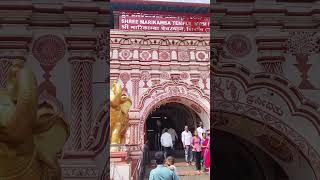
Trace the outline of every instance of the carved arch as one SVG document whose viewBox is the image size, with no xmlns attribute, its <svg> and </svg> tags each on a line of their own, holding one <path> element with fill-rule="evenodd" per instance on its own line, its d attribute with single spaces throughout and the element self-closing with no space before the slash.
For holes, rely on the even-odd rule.
<svg viewBox="0 0 320 180">
<path fill-rule="evenodd" d="M 319 109 L 319 105 L 306 99 L 299 90 L 295 87 L 286 79 L 280 76 L 271 74 L 261 73 L 254 74 L 243 66 L 235 63 L 221 63 L 218 68 L 213 68 L 213 77 L 211 81 L 212 85 L 211 86 L 213 102 L 213 106 L 211 109 L 212 113 L 214 114 L 220 111 L 230 113 L 243 115 L 267 125 L 271 128 L 276 130 L 290 141 L 301 153 L 306 159 L 312 168 L 317 178 L 320 179 L 320 155 L 310 142 L 297 131 L 285 123 L 283 119 L 277 117 L 245 102 L 235 101 L 230 100 L 223 97 L 224 95 L 220 88 L 222 82 L 215 81 L 215 78 L 223 77 L 224 78 L 230 78 L 239 83 L 244 91 L 245 95 L 252 91 L 259 89 L 266 89 L 270 90 L 282 98 L 282 99 L 286 104 L 290 113 L 290 117 L 298 116 L 299 117 L 307 120 L 312 123 L 312 124 L 319 135 L 320 119 L 320 114 L 316 111 Z"/>
<path fill-rule="evenodd" d="M 144 126 L 146 122 L 148 116 L 152 111 L 154 109 L 159 106 L 172 102 L 177 102 L 185 105 L 191 109 L 193 109 L 195 113 L 197 113 L 202 121 L 205 127 L 210 127 L 210 115 L 209 111 L 210 107 L 207 106 L 199 100 L 187 95 L 183 94 L 175 95 L 174 96 L 167 94 L 165 94 L 160 96 L 143 108 L 142 113 L 142 117 L 141 115 L 139 126 L 140 132 L 144 132 Z M 192 106 L 189 106 L 192 104 L 197 104 L 202 109 L 202 113 L 200 113 L 194 110 Z M 140 138 L 139 142 L 142 143 L 144 142 L 144 136 L 140 136 Z"/>
<path fill-rule="evenodd" d="M 199 100 L 195 99 L 191 96 L 186 95 L 182 94 L 175 95 L 171 96 L 167 94 L 160 96 L 146 106 L 145 107 L 142 112 L 143 112 L 140 121 L 141 119 L 141 123 L 145 123 L 146 120 L 148 115 L 152 112 L 152 110 L 159 106 L 172 102 L 175 102 L 183 104 L 192 109 L 194 108 L 189 104 L 197 104 L 203 110 L 202 112 L 208 115 L 209 118 L 209 107 L 208 107 L 203 103 Z M 195 110 L 194 110 L 197 114 L 201 114 Z M 187 100 L 187 104 L 186 102 Z"/>
<path fill-rule="evenodd" d="M 221 101 L 220 103 L 215 103 L 215 106 L 213 108 L 215 114 L 213 118 L 214 120 L 219 113 L 226 113 L 236 115 L 247 118 L 253 121 L 260 123 L 264 125 L 269 129 L 281 135 L 281 137 L 285 138 L 285 141 L 289 142 L 306 160 L 310 166 L 317 180 L 320 178 L 320 156 L 319 154 L 306 139 L 293 129 L 284 123 L 283 123 L 281 119 L 277 118 L 269 113 L 262 110 L 254 106 L 248 106 L 247 104 L 235 102 L 225 102 Z M 219 109 L 219 106 L 223 106 L 225 109 Z M 229 104 L 229 108 L 226 109 L 226 104 Z M 221 123 L 224 125 L 224 122 Z"/>
<path fill-rule="evenodd" d="M 320 114 L 318 111 L 320 107 L 319 105 L 305 98 L 298 88 L 292 85 L 289 80 L 277 75 L 273 74 L 260 73 L 254 74 L 250 72 L 247 68 L 238 64 L 232 63 L 222 63 L 220 68 L 214 68 L 213 73 L 213 77 L 229 77 L 234 79 L 241 84 L 246 94 L 254 90 L 263 88 L 268 89 L 280 96 L 286 103 L 290 111 L 293 116 L 299 116 L 309 120 L 314 126 L 317 130 L 320 136 Z M 212 83 L 215 81 L 211 81 Z"/>
<path fill-rule="evenodd" d="M 170 87 L 182 87 L 180 88 L 185 90 L 179 90 L 181 91 L 185 91 L 180 93 L 181 94 L 185 94 L 189 92 L 190 91 L 192 91 L 196 94 L 193 94 L 193 98 L 199 98 L 203 99 L 209 103 L 210 103 L 210 96 L 204 92 L 205 91 L 199 88 L 199 87 L 192 85 L 187 84 L 189 83 L 183 82 L 174 82 L 170 81 L 160 84 L 156 85 L 148 89 L 148 91 L 143 94 L 145 95 L 142 96 L 137 108 L 140 109 L 144 109 L 144 105 L 148 103 L 145 102 L 151 98 L 153 98 L 152 95 L 155 95 L 155 97 L 168 93 L 169 92 L 165 92 L 165 88 L 166 89 Z M 154 94 L 158 92 L 156 91 L 160 91 L 160 93 L 156 95 Z"/>
</svg>

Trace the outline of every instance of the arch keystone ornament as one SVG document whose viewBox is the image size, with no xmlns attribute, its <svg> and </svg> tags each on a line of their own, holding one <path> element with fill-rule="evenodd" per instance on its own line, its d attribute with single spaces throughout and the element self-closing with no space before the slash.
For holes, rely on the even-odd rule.
<svg viewBox="0 0 320 180">
<path fill-rule="evenodd" d="M 211 110 L 218 118 L 220 114 L 231 114 L 239 116 L 239 122 L 231 120 L 223 122 L 212 122 L 216 128 L 218 124 L 223 125 L 236 123 L 233 127 L 237 126 L 242 122 L 246 122 L 242 119 L 245 118 L 263 125 L 285 138 L 288 143 L 295 148 L 298 154 L 308 165 L 312 177 L 316 180 L 320 180 L 320 150 L 317 146 L 317 142 L 311 140 L 318 139 L 320 130 L 320 113 L 317 111 L 320 106 L 305 99 L 297 88 L 292 86 L 290 82 L 280 76 L 268 74 L 254 74 L 244 67 L 238 64 L 232 63 L 220 63 L 220 68 L 213 68 L 211 84 L 211 96 L 214 102 Z M 274 153 L 274 148 L 270 144 L 266 143 L 264 138 L 260 137 L 259 141 L 265 147 L 264 151 L 267 153 Z M 276 158 L 277 162 L 289 161 L 293 158 L 290 154 L 282 159 Z M 288 150 L 287 146 L 279 146 L 280 154 Z M 298 171 L 291 169 L 286 169 L 286 171 Z M 301 123 L 304 124 L 303 128 L 299 128 Z M 286 166 L 286 168 L 292 168 L 296 166 L 290 166 Z M 278 142 L 272 139 L 273 143 Z M 218 121 L 214 117 L 213 121 Z"/>
</svg>

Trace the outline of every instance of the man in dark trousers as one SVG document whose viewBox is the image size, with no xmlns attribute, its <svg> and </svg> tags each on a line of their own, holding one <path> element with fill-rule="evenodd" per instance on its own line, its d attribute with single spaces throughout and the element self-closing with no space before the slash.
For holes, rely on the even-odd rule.
<svg viewBox="0 0 320 180">
<path fill-rule="evenodd" d="M 168 129 L 166 128 L 165 127 L 164 132 L 161 136 L 161 144 L 164 149 L 164 154 L 165 158 L 169 156 L 170 153 L 171 155 L 171 150 L 173 147 L 172 138 L 170 134 L 168 133 Z"/>
</svg>

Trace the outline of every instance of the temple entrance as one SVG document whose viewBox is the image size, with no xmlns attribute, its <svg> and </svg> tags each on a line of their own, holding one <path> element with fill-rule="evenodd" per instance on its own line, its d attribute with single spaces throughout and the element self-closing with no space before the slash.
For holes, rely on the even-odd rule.
<svg viewBox="0 0 320 180">
<path fill-rule="evenodd" d="M 297 180 L 308 175 L 308 179 L 314 179 L 313 169 L 311 168 L 309 163 L 292 142 L 284 135 L 267 125 L 254 119 L 244 115 L 239 115 L 234 113 L 218 111 L 213 117 L 214 121 L 213 140 L 213 163 L 214 161 L 213 168 L 216 173 L 214 178 L 219 179 L 235 179 L 239 180 L 243 179 L 268 180 Z"/>
<path fill-rule="evenodd" d="M 180 103 L 173 102 L 162 105 L 149 114 L 146 123 L 146 138 L 149 143 L 150 151 L 157 151 L 161 149 L 160 139 L 162 132 L 163 128 L 173 128 L 176 132 L 178 136 L 178 139 L 176 143 L 176 149 L 181 150 L 183 149 L 181 141 L 181 134 L 184 129 L 184 126 L 187 125 L 192 133 L 193 131 L 201 120 L 195 111 L 185 105 Z"/>
<path fill-rule="evenodd" d="M 219 179 L 229 179 L 246 180 L 250 179 L 261 180 L 289 180 L 288 176 L 278 163 L 272 158 L 255 145 L 237 136 L 231 134 L 224 131 L 215 130 L 213 134 L 215 148 L 214 149 L 213 163 L 214 174 L 214 178 Z"/>
</svg>

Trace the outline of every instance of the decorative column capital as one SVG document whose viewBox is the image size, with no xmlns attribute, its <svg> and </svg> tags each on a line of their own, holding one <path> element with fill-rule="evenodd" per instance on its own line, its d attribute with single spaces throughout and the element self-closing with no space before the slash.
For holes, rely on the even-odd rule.
<svg viewBox="0 0 320 180">
<path fill-rule="evenodd" d="M 5 55 L 1 55 L 3 56 L 0 56 L 0 61 L 12 61 L 12 62 L 16 60 L 21 60 L 26 61 L 26 60 L 25 56 L 14 56 L 10 55 L 12 56 L 8 55 L 9 56 Z"/>
<path fill-rule="evenodd" d="M 141 74 L 139 73 L 131 73 L 132 82 L 133 81 L 139 81 L 141 78 Z"/>
<path fill-rule="evenodd" d="M 283 74 L 283 62 L 285 62 L 285 57 L 281 56 L 262 56 L 258 58 L 257 61 L 261 66 L 262 67 L 262 71 L 267 73 L 278 74 L 280 75 Z"/>
<path fill-rule="evenodd" d="M 68 59 L 68 60 L 70 63 L 77 62 L 88 62 L 93 63 L 97 60 L 93 57 L 91 56 L 73 56 Z"/>
</svg>

